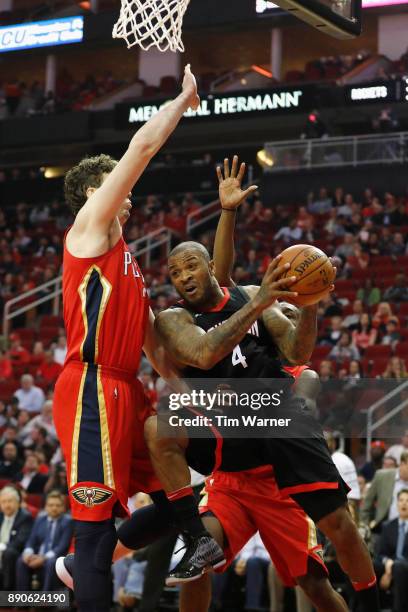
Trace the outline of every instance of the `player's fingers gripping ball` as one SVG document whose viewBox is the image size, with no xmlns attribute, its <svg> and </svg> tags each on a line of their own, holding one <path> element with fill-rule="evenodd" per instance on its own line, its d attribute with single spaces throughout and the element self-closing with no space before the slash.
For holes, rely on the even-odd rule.
<svg viewBox="0 0 408 612">
<path fill-rule="evenodd" d="M 297 281 L 289 287 L 291 292 L 297 292 L 298 296 L 289 300 L 299 306 L 306 306 L 315 304 L 327 295 L 335 279 L 336 271 L 327 255 L 321 250 L 311 245 L 301 244 L 294 245 L 284 250 L 281 255 L 280 265 L 291 264 L 284 276 L 297 276 Z"/>
</svg>

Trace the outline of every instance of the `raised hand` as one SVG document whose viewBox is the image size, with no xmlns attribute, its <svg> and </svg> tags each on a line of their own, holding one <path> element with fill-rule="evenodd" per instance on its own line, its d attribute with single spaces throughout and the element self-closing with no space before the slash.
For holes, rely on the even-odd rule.
<svg viewBox="0 0 408 612">
<path fill-rule="evenodd" d="M 200 99 L 198 95 L 197 89 L 197 85 L 196 80 L 194 75 L 191 71 L 190 64 L 186 64 L 184 72 L 184 76 L 182 86 L 183 94 L 187 95 L 187 103 L 189 108 L 195 110 L 199 107 L 200 103 Z"/>
<path fill-rule="evenodd" d="M 244 190 L 240 189 L 245 172 L 245 162 L 241 163 L 238 170 L 239 161 L 237 155 L 235 155 L 232 162 L 231 171 L 229 165 L 229 158 L 224 158 L 224 174 L 223 174 L 220 166 L 217 167 L 217 174 L 219 181 L 219 194 L 221 205 L 223 209 L 234 210 L 238 207 L 245 198 L 258 189 L 257 185 L 253 185 Z"/>
<path fill-rule="evenodd" d="M 266 308 L 278 299 L 283 300 L 289 300 L 297 297 L 298 293 L 290 291 L 290 286 L 296 282 L 297 278 L 296 276 L 284 277 L 290 267 L 289 263 L 282 265 L 278 265 L 282 256 L 278 256 L 270 263 L 264 276 L 260 288 L 254 298 L 262 308 Z"/>
</svg>

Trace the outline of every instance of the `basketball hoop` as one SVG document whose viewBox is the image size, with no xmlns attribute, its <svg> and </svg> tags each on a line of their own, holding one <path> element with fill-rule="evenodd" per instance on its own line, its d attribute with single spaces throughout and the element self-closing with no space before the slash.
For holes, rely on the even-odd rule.
<svg viewBox="0 0 408 612">
<path fill-rule="evenodd" d="M 121 0 L 121 8 L 119 18 L 113 29 L 112 38 L 124 38 L 129 48 L 137 44 L 145 51 L 154 46 L 163 52 L 169 50 L 174 52 L 179 51 L 184 52 L 184 46 L 181 38 L 183 18 L 190 0 Z"/>
</svg>

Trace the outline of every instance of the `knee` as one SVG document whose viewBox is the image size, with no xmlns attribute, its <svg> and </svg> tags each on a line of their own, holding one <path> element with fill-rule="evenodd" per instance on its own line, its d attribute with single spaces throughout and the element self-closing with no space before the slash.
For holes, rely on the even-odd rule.
<svg viewBox="0 0 408 612">
<path fill-rule="evenodd" d="M 333 540 L 333 536 L 339 536 L 346 533 L 351 529 L 355 530 L 356 528 L 352 518 L 346 506 L 342 506 L 319 521 L 317 525 L 322 531 Z"/>
<path fill-rule="evenodd" d="M 149 447 L 157 442 L 157 416 L 151 416 L 145 421 L 144 428 L 144 433 L 145 441 L 148 447 Z"/>
</svg>

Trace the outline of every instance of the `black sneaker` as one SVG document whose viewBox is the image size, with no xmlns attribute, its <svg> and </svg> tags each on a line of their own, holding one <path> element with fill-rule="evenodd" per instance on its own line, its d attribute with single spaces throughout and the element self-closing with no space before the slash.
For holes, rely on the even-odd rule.
<svg viewBox="0 0 408 612">
<path fill-rule="evenodd" d="M 185 582 L 196 580 L 203 574 L 210 569 L 217 569 L 226 563 L 223 551 L 216 541 L 209 535 L 204 535 L 197 537 L 185 536 L 187 539 L 186 551 L 182 559 L 168 575 L 166 579 L 166 586 L 172 586 Z"/>
<path fill-rule="evenodd" d="M 55 570 L 58 577 L 67 587 L 73 590 L 73 575 L 74 555 L 72 552 L 64 557 L 59 557 L 56 561 L 55 566 Z"/>
</svg>

